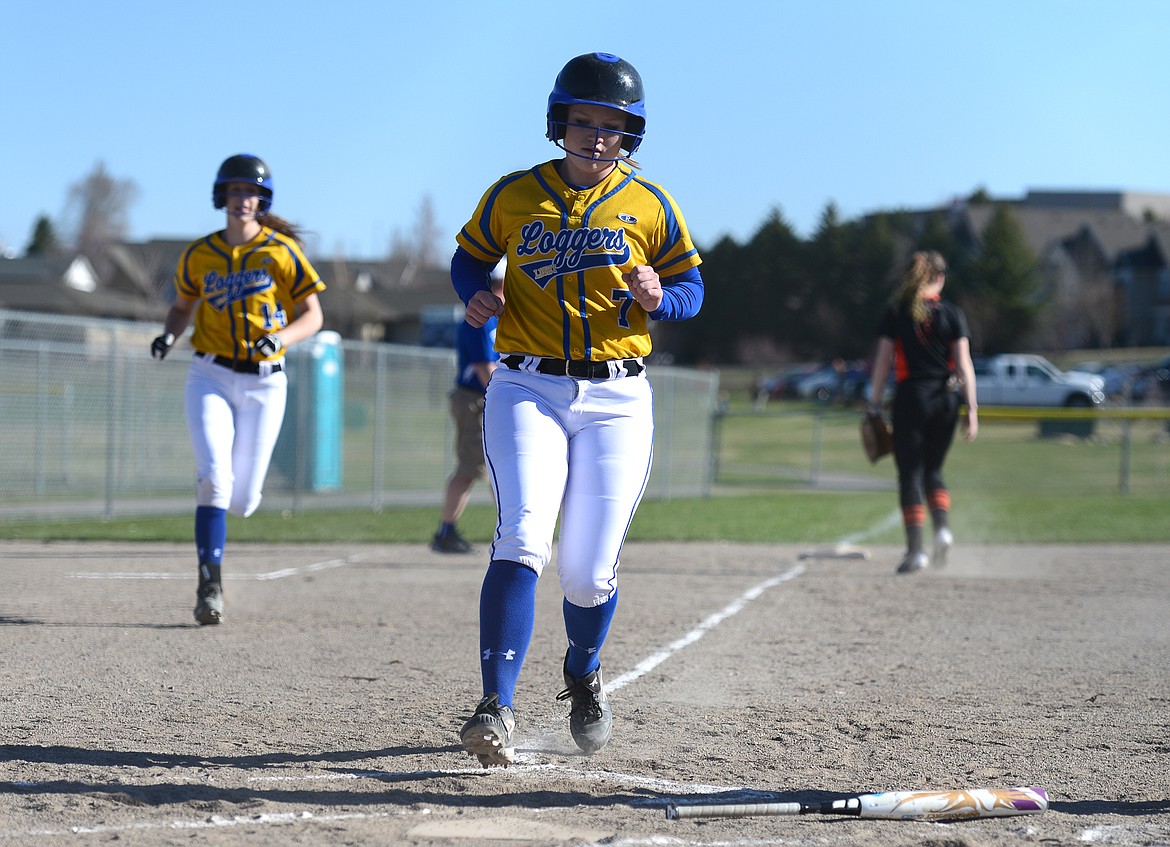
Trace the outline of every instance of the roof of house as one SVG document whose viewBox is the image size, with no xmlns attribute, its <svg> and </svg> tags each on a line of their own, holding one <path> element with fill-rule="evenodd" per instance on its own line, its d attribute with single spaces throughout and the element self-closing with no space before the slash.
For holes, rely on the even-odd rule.
<svg viewBox="0 0 1170 847">
<path fill-rule="evenodd" d="M 1033 252 L 1038 256 L 1044 256 L 1053 246 L 1084 232 L 1088 231 L 1110 258 L 1145 244 L 1154 232 L 1161 230 L 1170 233 L 1170 225 L 1141 220 L 1121 211 L 1089 208 L 1052 208 L 1013 204 L 1011 210 Z M 994 204 L 968 205 L 964 212 L 972 233 L 983 233 L 995 210 Z"/>
<path fill-rule="evenodd" d="M 69 268 L 79 257 L 63 255 L 0 259 L 0 308 L 161 321 L 174 296 L 172 282 L 175 268 L 189 239 L 157 239 L 143 242 L 125 242 L 112 245 L 105 254 L 111 268 L 90 293 L 69 286 L 66 278 Z M 308 257 L 328 286 L 323 295 L 327 326 L 346 329 L 360 324 L 405 322 L 417 318 L 426 306 L 459 304 L 446 268 L 419 267 L 403 259 L 360 261 Z"/>
<path fill-rule="evenodd" d="M 35 256 L 15 259 L 0 259 L 0 308 L 138 320 L 161 320 L 165 312 L 165 305 L 145 297 L 107 290 L 99 282 L 93 290 L 78 287 L 69 281 L 79 262 L 92 271 L 84 257 L 70 256 Z"/>
</svg>

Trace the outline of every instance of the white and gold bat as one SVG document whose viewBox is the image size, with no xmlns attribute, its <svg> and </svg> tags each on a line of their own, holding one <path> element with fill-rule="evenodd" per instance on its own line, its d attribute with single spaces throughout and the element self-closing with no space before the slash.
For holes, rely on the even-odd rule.
<svg viewBox="0 0 1170 847">
<path fill-rule="evenodd" d="M 1013 787 L 1009 788 L 932 791 L 895 791 L 864 794 L 821 803 L 780 802 L 775 803 L 667 805 L 667 819 L 718 817 L 782 816 L 812 814 L 850 815 L 873 819 L 946 821 L 1034 814 L 1048 810 L 1048 795 L 1041 787 Z"/>
</svg>

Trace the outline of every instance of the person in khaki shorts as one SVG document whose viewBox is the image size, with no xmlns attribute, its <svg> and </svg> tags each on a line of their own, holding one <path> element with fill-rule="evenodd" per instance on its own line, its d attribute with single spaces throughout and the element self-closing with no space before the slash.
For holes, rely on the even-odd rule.
<svg viewBox="0 0 1170 847">
<path fill-rule="evenodd" d="M 467 504 L 472 487 L 485 473 L 485 460 L 482 436 L 485 394 L 488 381 L 499 360 L 499 355 L 494 348 L 497 320 L 493 318 L 478 329 L 464 321 L 458 328 L 456 342 L 458 369 L 455 388 L 450 396 L 450 411 L 456 430 L 455 442 L 457 466 L 447 481 L 441 523 L 431 542 L 431 550 L 442 553 L 472 553 L 474 547 L 458 532 L 457 523 Z M 493 277 L 493 285 L 501 292 L 499 281 Z"/>
</svg>

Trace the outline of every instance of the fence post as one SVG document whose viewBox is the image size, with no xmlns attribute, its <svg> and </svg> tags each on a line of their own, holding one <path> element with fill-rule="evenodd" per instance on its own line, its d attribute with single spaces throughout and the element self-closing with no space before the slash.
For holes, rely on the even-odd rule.
<svg viewBox="0 0 1170 847">
<path fill-rule="evenodd" d="M 720 402 L 716 404 L 712 417 L 710 454 L 709 461 L 710 482 L 712 487 L 718 479 L 722 440 L 723 420 L 728 413 L 727 402 Z"/>
<path fill-rule="evenodd" d="M 819 473 L 821 465 L 824 416 L 824 410 L 819 409 L 814 413 L 813 440 L 810 461 L 810 477 L 809 482 L 812 487 L 817 487 L 819 483 Z"/>
<path fill-rule="evenodd" d="M 118 349 L 116 333 L 111 330 L 108 334 L 109 343 L 107 355 L 108 359 L 106 400 L 107 406 L 106 478 L 105 491 L 105 520 L 113 520 L 116 479 L 117 410 L 121 407 L 117 395 L 117 379 Z"/>
<path fill-rule="evenodd" d="M 35 437 L 34 450 L 34 490 L 37 496 L 42 496 L 46 489 L 46 448 L 48 413 L 48 367 L 46 362 L 48 342 L 43 340 L 38 344 L 36 364 L 37 379 Z"/>
<path fill-rule="evenodd" d="M 381 512 L 385 501 L 384 478 L 385 452 L 386 410 L 389 403 L 387 381 L 388 364 L 386 351 L 375 349 L 375 387 L 373 403 L 374 409 L 372 490 L 372 508 L 377 512 Z"/>
<path fill-rule="evenodd" d="M 1128 495 L 1130 491 L 1130 468 L 1132 456 L 1132 418 L 1127 417 L 1123 420 L 1122 433 L 1122 448 L 1119 489 L 1120 495 Z"/>
</svg>

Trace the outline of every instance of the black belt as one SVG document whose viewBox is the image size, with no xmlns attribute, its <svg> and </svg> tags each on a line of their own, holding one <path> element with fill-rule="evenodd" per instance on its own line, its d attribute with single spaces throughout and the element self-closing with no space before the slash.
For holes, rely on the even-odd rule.
<svg viewBox="0 0 1170 847">
<path fill-rule="evenodd" d="M 518 355 L 510 355 L 501 358 L 501 364 L 513 370 L 534 371 L 547 375 L 566 376 L 582 379 L 608 379 L 612 377 L 635 376 L 645 370 L 645 366 L 640 359 L 613 360 L 613 364 L 618 366 L 616 373 L 611 373 L 610 361 L 569 360 L 550 358 L 537 359 Z"/>
<path fill-rule="evenodd" d="M 267 373 L 276 373 L 283 370 L 283 365 L 279 362 L 256 362 L 245 360 L 234 360 L 228 357 L 200 353 L 200 357 L 212 362 L 217 365 L 224 367 L 239 373 L 260 374 L 262 370 L 262 365 L 268 365 Z"/>
</svg>

